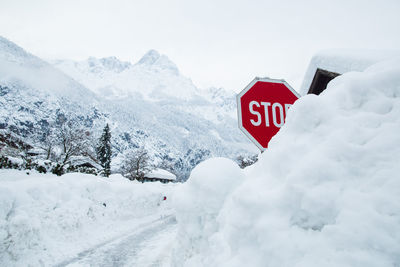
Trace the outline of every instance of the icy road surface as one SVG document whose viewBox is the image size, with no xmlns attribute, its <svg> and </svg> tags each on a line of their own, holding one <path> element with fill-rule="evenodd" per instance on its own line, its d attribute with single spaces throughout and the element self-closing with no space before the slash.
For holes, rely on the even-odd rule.
<svg viewBox="0 0 400 267">
<path fill-rule="evenodd" d="M 142 266 L 169 266 L 171 253 L 174 239 L 177 231 L 177 226 L 175 216 L 171 215 L 156 220 L 146 225 L 143 225 L 136 230 L 129 232 L 122 236 L 113 239 L 81 252 L 76 257 L 55 265 L 59 267 L 64 266 Z"/>
</svg>

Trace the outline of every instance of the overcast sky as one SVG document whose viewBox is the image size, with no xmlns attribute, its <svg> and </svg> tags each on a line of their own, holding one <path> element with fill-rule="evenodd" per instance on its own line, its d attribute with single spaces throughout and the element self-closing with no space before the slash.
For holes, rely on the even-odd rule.
<svg viewBox="0 0 400 267">
<path fill-rule="evenodd" d="M 178 67 L 183 74 L 192 79 L 197 86 L 215 86 L 240 91 L 256 76 L 268 76 L 272 78 L 284 78 L 298 91 L 307 66 L 313 54 L 320 50 L 334 48 L 377 49 L 400 49 L 400 0 L 372 0 L 354 1 L 350 0 L 308 1 L 264 1 L 206 0 L 190 1 L 168 0 L 161 1 L 149 0 L 137 1 L 119 0 L 107 1 L 95 0 L 91 1 L 75 0 L 58 1 L 54 0 L 0 0 L 0 34 L 34 54 L 46 59 L 63 58 L 84 59 L 90 56 L 102 57 L 109 56 L 116 56 L 121 59 L 135 62 L 150 49 L 155 49 L 169 57 Z"/>
</svg>

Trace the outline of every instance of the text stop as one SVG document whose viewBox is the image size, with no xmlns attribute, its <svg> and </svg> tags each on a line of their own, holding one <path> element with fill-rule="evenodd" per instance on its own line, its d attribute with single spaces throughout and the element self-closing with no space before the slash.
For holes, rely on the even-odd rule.
<svg viewBox="0 0 400 267">
<path fill-rule="evenodd" d="M 290 108 L 291 104 L 284 104 L 284 108 L 280 103 L 260 102 L 254 101 L 249 102 L 249 110 L 251 114 L 255 115 L 257 119 L 249 119 L 253 126 L 260 126 L 263 119 L 265 122 L 265 126 L 270 127 L 270 113 L 271 115 L 273 124 L 277 127 L 283 126 L 287 111 Z"/>
</svg>

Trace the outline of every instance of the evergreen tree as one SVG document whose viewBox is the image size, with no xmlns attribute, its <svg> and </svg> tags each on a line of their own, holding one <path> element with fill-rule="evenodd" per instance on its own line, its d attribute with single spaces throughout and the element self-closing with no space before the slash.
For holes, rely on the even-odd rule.
<svg viewBox="0 0 400 267">
<path fill-rule="evenodd" d="M 111 174 L 110 166 L 111 162 L 111 134 L 110 129 L 108 123 L 103 130 L 103 132 L 99 140 L 99 142 L 98 146 L 96 150 L 98 160 L 103 169 L 103 174 L 106 178 L 107 177 Z"/>
</svg>

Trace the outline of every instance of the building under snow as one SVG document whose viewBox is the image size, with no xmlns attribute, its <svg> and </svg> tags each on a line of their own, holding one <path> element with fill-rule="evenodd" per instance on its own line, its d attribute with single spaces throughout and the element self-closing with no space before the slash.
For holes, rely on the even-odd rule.
<svg viewBox="0 0 400 267">
<path fill-rule="evenodd" d="M 300 91 L 301 95 L 310 94 L 314 94 L 318 95 L 325 90 L 329 82 L 336 77 L 347 72 L 356 71 L 363 71 L 372 65 L 378 62 L 399 57 L 400 57 L 400 52 L 398 51 L 355 50 L 326 50 L 318 53 L 313 57 L 306 72 Z"/>
<path fill-rule="evenodd" d="M 163 169 L 158 169 L 160 168 L 153 170 L 145 175 L 141 182 L 154 182 L 158 181 L 164 183 L 175 182 L 176 180 L 176 176 L 170 172 Z"/>
</svg>

